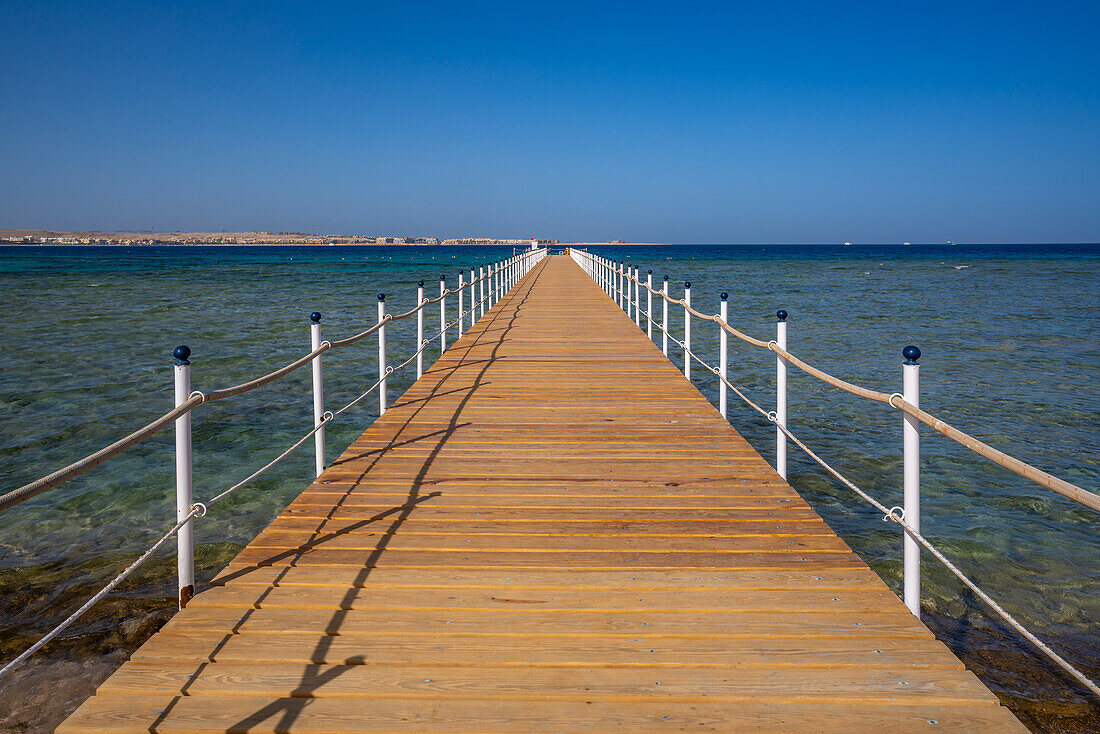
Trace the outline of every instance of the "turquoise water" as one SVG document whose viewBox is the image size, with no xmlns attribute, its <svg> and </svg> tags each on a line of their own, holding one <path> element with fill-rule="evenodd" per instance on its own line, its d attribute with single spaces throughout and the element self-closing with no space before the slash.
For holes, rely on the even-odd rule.
<svg viewBox="0 0 1100 734">
<path fill-rule="evenodd" d="M 788 310 L 790 351 L 840 377 L 886 392 L 901 391 L 901 347 L 913 343 L 922 348 L 922 407 L 989 443 L 1085 488 L 1096 489 L 1100 462 L 1094 434 L 1100 412 L 1099 298 L 1100 246 L 923 246 L 905 247 L 758 246 L 594 247 L 601 254 L 670 276 L 673 295 L 690 279 L 696 308 L 717 312 L 719 291 L 730 292 L 730 322 L 760 339 L 774 336 L 776 308 Z M 0 490 L 7 491 L 91 452 L 170 409 L 173 346 L 191 346 L 194 389 L 221 388 L 262 374 L 309 350 L 308 312 L 322 311 L 324 338 L 348 336 L 376 320 L 376 294 L 384 291 L 391 311 L 413 305 L 418 278 L 436 293 L 441 272 L 453 283 L 459 271 L 511 254 L 511 248 L 405 247 L 284 247 L 0 248 L 3 318 L 0 332 Z M 925 430 L 922 446 L 922 530 L 1007 608 L 1094 676 L 1100 674 L 1097 516 Z M 172 433 L 166 432 L 64 486 L 0 515 L 0 652 L 5 660 L 73 610 L 96 585 L 111 577 L 174 522 Z M 208 497 L 239 480 L 308 430 L 311 423 L 310 372 L 304 370 L 259 391 L 199 408 L 194 419 L 196 498 Z M 789 410 L 791 429 L 886 505 L 901 504 L 901 419 L 895 411 L 836 391 L 792 369 Z M 929 624 L 1007 699 L 1058 701 L 1078 708 L 1084 698 L 1007 633 L 954 578 L 927 557 L 924 563 L 924 607 Z M 201 578 L 207 578 L 276 515 L 313 474 L 311 444 L 209 513 L 196 527 Z M 901 539 L 895 527 L 791 448 L 790 481 L 863 558 L 898 589 Z M 125 600 L 74 628 L 74 639 L 117 628 L 135 606 L 159 619 L 168 614 L 175 584 L 171 551 L 119 594 Z M 376 379 L 375 341 L 370 339 L 326 356 L 328 406 L 343 405 Z M 730 379 L 767 406 L 774 403 L 774 359 L 762 350 L 730 340 Z M 730 395 L 730 420 L 771 462 L 775 431 Z M 374 418 L 377 403 L 369 398 L 329 429 L 330 457 L 343 448 Z M 415 322 L 409 319 L 388 329 L 391 356 L 412 354 Z M 692 345 L 716 365 L 717 331 L 695 322 Z M 716 380 L 695 368 L 694 383 L 716 403 Z M 415 375 L 408 370 L 391 378 L 391 395 L 399 395 Z M 673 311 L 673 334 L 682 332 L 682 315 Z M 119 644 L 137 644 L 140 630 Z"/>
</svg>

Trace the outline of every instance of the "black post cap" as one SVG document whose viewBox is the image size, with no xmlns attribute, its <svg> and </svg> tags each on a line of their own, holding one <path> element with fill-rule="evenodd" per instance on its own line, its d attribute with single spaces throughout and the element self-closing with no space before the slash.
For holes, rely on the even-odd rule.
<svg viewBox="0 0 1100 734">
<path fill-rule="evenodd" d="M 684 285 L 685 289 L 690 289 L 691 285 L 691 283 L 686 281 Z"/>
<path fill-rule="evenodd" d="M 322 315 L 319 311 L 315 311 L 310 314 L 309 318 L 312 323 L 318 323 L 321 321 Z"/>
<path fill-rule="evenodd" d="M 903 348 L 902 353 L 903 356 L 906 360 L 905 364 L 915 365 L 921 356 L 921 352 L 919 348 L 913 345 L 909 345 Z"/>
<path fill-rule="evenodd" d="M 381 302 L 385 301 L 385 294 L 383 293 L 379 293 L 378 296 L 378 301 Z"/>
<path fill-rule="evenodd" d="M 668 275 L 664 275 L 662 279 L 666 281 L 669 280 L 669 276 Z"/>
<path fill-rule="evenodd" d="M 444 274 L 441 274 L 440 277 L 440 281 L 445 281 L 446 277 Z"/>
<path fill-rule="evenodd" d="M 728 293 L 723 291 L 720 295 L 720 299 L 723 301 L 727 301 L 728 297 Z"/>
<path fill-rule="evenodd" d="M 786 320 L 788 316 L 788 312 L 784 310 L 780 309 L 776 313 L 777 320 L 781 322 Z"/>
<path fill-rule="evenodd" d="M 648 274 L 652 274 L 653 272 L 650 268 L 647 272 Z"/>
<path fill-rule="evenodd" d="M 425 281 L 421 280 L 419 281 L 418 282 L 418 287 L 422 287 L 424 286 L 424 282 Z"/>
<path fill-rule="evenodd" d="M 177 365 L 185 365 L 190 364 L 189 357 L 191 354 L 191 349 L 185 345 L 180 345 L 175 348 L 172 355 L 175 357 Z"/>
</svg>

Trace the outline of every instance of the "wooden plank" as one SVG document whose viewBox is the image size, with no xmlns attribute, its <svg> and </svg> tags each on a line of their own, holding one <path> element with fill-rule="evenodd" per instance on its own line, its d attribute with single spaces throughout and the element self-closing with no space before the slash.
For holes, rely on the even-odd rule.
<svg viewBox="0 0 1100 734">
<path fill-rule="evenodd" d="M 273 665 L 228 662 L 186 666 L 173 662 L 131 661 L 99 688 L 103 694 L 155 694 L 167 692 L 215 698 L 227 696 L 252 695 L 358 698 L 415 698 L 419 700 L 449 700 L 490 696 L 500 700 L 531 700 L 577 702 L 596 698 L 627 703 L 658 699 L 672 699 L 685 702 L 749 702 L 765 696 L 776 703 L 895 704 L 916 700 L 930 703 L 987 702 L 989 693 L 974 677 L 956 669 L 910 668 L 902 680 L 893 670 L 877 668 L 799 669 L 774 668 L 754 669 L 751 675 L 723 668 L 711 669 L 702 675 L 700 669 L 639 666 L 589 667 L 559 666 L 526 666 L 522 669 L 419 664 L 399 667 L 368 665 Z"/>
<path fill-rule="evenodd" d="M 725 731 L 1021 731 L 1020 725 L 733 429 L 571 261 L 553 257 L 534 270 L 444 355 L 183 610 L 146 643 L 60 728 L 63 732 L 187 731 L 397 732 L 402 731 L 650 731 L 686 728 Z"/>
<path fill-rule="evenodd" d="M 907 611 L 885 608 L 868 609 L 858 612 L 834 612 L 772 611 L 762 612 L 645 610 L 586 612 L 582 610 L 533 612 L 514 605 L 508 609 L 475 611 L 397 610 L 382 612 L 352 610 L 244 609 L 194 606 L 180 612 L 165 628 L 282 635 L 312 634 L 317 638 L 338 635 L 367 635 L 434 638 L 444 633 L 469 635 L 658 637 L 679 636 L 717 639 L 768 638 L 862 638 L 903 637 L 928 640 L 934 639 L 928 630 L 905 616 Z"/>
<path fill-rule="evenodd" d="M 919 703 L 876 706 L 820 703 L 806 704 L 750 702 L 731 704 L 654 701 L 608 702 L 592 698 L 572 703 L 502 700 L 494 697 L 450 701 L 405 699 L 279 698 L 268 696 L 220 697 L 214 706 L 209 697 L 162 694 L 94 696 L 59 731 L 75 734 L 86 733 L 138 734 L 151 731 L 201 734 L 299 732 L 310 734 L 428 731 L 513 733 L 517 731 L 547 731 L 582 734 L 594 732 L 666 732 L 670 730 L 761 732 L 807 732 L 850 734 L 854 731 L 889 731 L 893 734 L 927 734 L 930 730 L 980 732 L 1025 731 L 1006 710 L 992 703 Z"/>
<path fill-rule="evenodd" d="M 586 590 L 568 588 L 552 590 L 503 588 L 478 590 L 438 589 L 399 589 L 293 588 L 277 587 L 260 598 L 251 587 L 234 585 L 210 590 L 195 599 L 194 608 L 230 607 L 276 609 L 304 609 L 417 610 L 421 609 L 494 611 L 516 607 L 519 614 L 570 611 L 621 612 L 642 607 L 655 612 L 712 612 L 716 613 L 758 611 L 815 612 L 857 612 L 890 602 L 888 590 L 833 591 L 833 596 L 809 595 L 798 589 L 780 591 L 691 589 L 653 590 L 608 589 Z"/>
<path fill-rule="evenodd" d="M 161 664 L 168 660 L 307 663 L 401 665 L 424 663 L 477 666 L 489 661 L 496 667 L 549 666 L 583 667 L 632 666 L 703 668 L 825 668 L 848 667 L 871 668 L 925 667 L 958 670 L 963 666 L 940 642 L 907 638 L 885 638 L 878 640 L 839 638 L 815 638 L 811 645 L 801 638 L 746 640 L 733 647 L 724 639 L 674 638 L 531 637 L 442 635 L 423 639 L 345 635 L 322 639 L 302 636 L 238 633 L 214 640 L 175 630 L 164 630 L 136 651 L 131 659 Z"/>
<path fill-rule="evenodd" d="M 699 571 L 664 569 L 657 571 L 600 571 L 582 568 L 554 571 L 526 571 L 520 574 L 500 569 L 485 569 L 474 571 L 459 571 L 443 574 L 435 570 L 377 568 L 364 577 L 360 569 L 352 567 L 316 567 L 309 565 L 277 568 L 231 563 L 213 581 L 213 585 L 242 584 L 266 587 L 291 586 L 357 588 L 446 588 L 579 589 L 665 590 L 684 589 L 703 589 L 802 590 L 811 594 L 838 589 L 888 589 L 865 565 L 842 569 L 825 569 L 753 571 L 749 570 L 725 571 L 710 569 Z"/>
</svg>

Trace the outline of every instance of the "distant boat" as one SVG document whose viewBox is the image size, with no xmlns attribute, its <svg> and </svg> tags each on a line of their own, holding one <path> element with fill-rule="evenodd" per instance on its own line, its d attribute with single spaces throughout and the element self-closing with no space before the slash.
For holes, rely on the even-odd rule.
<svg viewBox="0 0 1100 734">
<path fill-rule="evenodd" d="M 949 245 L 954 245 L 957 244 L 953 241 L 947 241 L 946 244 Z"/>
<path fill-rule="evenodd" d="M 850 246 L 853 244 L 850 242 L 844 242 L 844 246 Z"/>
<path fill-rule="evenodd" d="M 903 246 L 909 246 L 912 244 L 909 242 L 902 242 Z"/>
</svg>

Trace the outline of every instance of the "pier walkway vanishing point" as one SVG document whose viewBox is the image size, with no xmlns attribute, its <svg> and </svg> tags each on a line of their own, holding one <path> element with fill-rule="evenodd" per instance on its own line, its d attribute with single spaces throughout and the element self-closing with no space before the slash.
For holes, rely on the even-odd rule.
<svg viewBox="0 0 1100 734">
<path fill-rule="evenodd" d="M 63 724 L 59 732 L 644 731 L 678 729 L 730 731 L 1024 731 L 1021 725 L 774 471 L 569 257 L 549 257 L 537 265 L 227 567 Z"/>
</svg>

